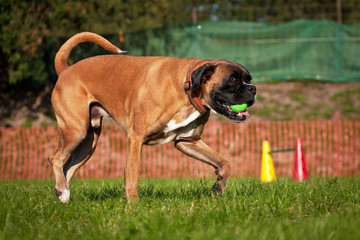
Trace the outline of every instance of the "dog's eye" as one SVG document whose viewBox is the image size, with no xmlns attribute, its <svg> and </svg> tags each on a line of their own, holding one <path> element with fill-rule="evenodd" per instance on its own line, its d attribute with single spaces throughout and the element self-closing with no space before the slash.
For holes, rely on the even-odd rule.
<svg viewBox="0 0 360 240">
<path fill-rule="evenodd" d="M 237 82 L 239 80 L 237 78 L 233 77 L 231 78 L 231 82 Z"/>
</svg>

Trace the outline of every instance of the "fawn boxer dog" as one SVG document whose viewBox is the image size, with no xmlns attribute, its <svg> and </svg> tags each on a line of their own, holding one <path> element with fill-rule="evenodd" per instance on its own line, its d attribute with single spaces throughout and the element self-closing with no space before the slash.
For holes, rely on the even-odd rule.
<svg viewBox="0 0 360 240">
<path fill-rule="evenodd" d="M 189 156 L 213 166 L 218 177 L 212 189 L 214 193 L 222 194 L 231 171 L 229 162 L 204 143 L 200 137 L 211 110 L 232 120 L 238 122 L 244 121 L 249 115 L 247 110 L 235 114 L 228 105 L 247 103 L 249 107 L 255 102 L 256 94 L 256 88 L 250 82 L 252 77 L 244 66 L 230 61 L 216 60 L 183 59 L 168 57 L 136 57 L 118 54 L 97 56 L 85 59 L 69 66 L 66 61 L 72 49 L 81 42 L 93 42 L 113 53 L 122 53 L 122 51 L 102 37 L 94 33 L 84 32 L 72 37 L 62 45 L 55 58 L 55 68 L 58 75 L 58 80 L 53 90 L 51 100 L 58 124 L 59 144 L 54 153 L 50 155 L 49 160 L 52 166 L 55 178 L 55 187 L 56 195 L 62 203 L 69 203 L 70 199 L 69 184 L 74 174 L 91 156 L 94 151 L 101 132 L 102 117 L 110 117 L 121 127 L 126 131 L 125 195 L 129 201 L 137 199 L 139 161 L 142 145 L 164 144 L 173 141 L 176 149 Z"/>
</svg>

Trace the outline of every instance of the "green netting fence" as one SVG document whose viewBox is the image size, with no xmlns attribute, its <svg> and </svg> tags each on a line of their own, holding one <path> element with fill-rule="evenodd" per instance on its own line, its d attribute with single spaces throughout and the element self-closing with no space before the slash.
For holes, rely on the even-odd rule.
<svg viewBox="0 0 360 240">
<path fill-rule="evenodd" d="M 260 23 L 233 21 L 211 21 L 200 23 L 196 25 L 181 25 L 163 28 L 124 33 L 124 41 L 120 42 L 118 33 L 104 36 L 130 55 L 141 56 L 168 56 L 185 58 L 222 59 L 238 62 L 247 67 L 252 74 L 254 80 L 258 81 L 304 79 L 330 81 L 360 81 L 360 25 L 343 25 L 327 20 L 298 20 L 276 25 Z M 69 62 L 72 63 L 86 57 L 107 53 L 91 43 L 75 49 Z M 49 58 L 53 61 L 56 52 L 66 39 L 62 39 L 55 43 L 48 43 Z M 56 79 L 53 69 L 52 76 Z"/>
</svg>

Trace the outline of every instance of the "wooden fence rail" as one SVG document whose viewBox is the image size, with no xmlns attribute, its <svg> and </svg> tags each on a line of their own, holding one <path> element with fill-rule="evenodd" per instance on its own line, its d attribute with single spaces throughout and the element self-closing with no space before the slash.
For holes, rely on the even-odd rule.
<svg viewBox="0 0 360 240">
<path fill-rule="evenodd" d="M 325 176 L 329 177 L 350 176 L 360 176 L 360 119 L 350 121 L 290 121 L 268 122 L 249 122 L 238 124 L 228 121 L 211 121 L 206 125 L 202 140 L 230 161 L 232 168 L 232 177 L 246 176 L 259 177 L 261 165 L 262 140 L 270 141 L 271 150 L 294 148 L 296 136 L 303 139 L 305 158 L 308 170 L 310 176 Z M 26 127 L 22 128 L 0 128 L 0 179 L 47 179 L 52 177 L 52 171 L 47 159 L 56 147 L 58 141 L 56 127 Z M 140 176 L 144 178 L 214 177 L 214 168 L 188 157 L 178 151 L 170 144 L 155 146 L 144 146 L 140 166 Z M 125 161 L 125 133 L 114 125 L 105 125 L 96 149 L 92 157 L 76 174 L 76 178 L 112 178 L 123 177 Z M 294 152 L 279 152 L 272 155 L 277 176 L 284 177 L 292 176 L 294 157 Z"/>
</svg>

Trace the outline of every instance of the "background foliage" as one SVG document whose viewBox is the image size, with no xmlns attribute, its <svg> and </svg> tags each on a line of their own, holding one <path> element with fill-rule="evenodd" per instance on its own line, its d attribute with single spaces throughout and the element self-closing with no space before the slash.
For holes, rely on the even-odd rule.
<svg viewBox="0 0 360 240">
<path fill-rule="evenodd" d="M 169 24 L 174 24 L 183 21 L 184 14 L 183 7 L 175 8 L 174 5 L 181 5 L 190 1 L 178 0 L 171 1 L 161 0 L 147 1 L 143 0 L 139 1 L 114 0 L 106 1 L 97 0 L 81 1 L 52 0 L 36 1 L 14 1 L 2 0 L 0 5 L 1 13 L 0 21 L 1 29 L 0 39 L 1 51 L 1 68 L 5 69 L 2 80 L 14 84 L 23 81 L 29 81 L 35 85 L 44 84 L 47 80 L 47 73 L 45 67 L 45 61 L 49 61 L 46 54 L 47 41 L 62 37 L 66 37 L 81 31 L 92 31 L 101 34 L 119 32 L 149 28 L 154 28 Z"/>
</svg>

